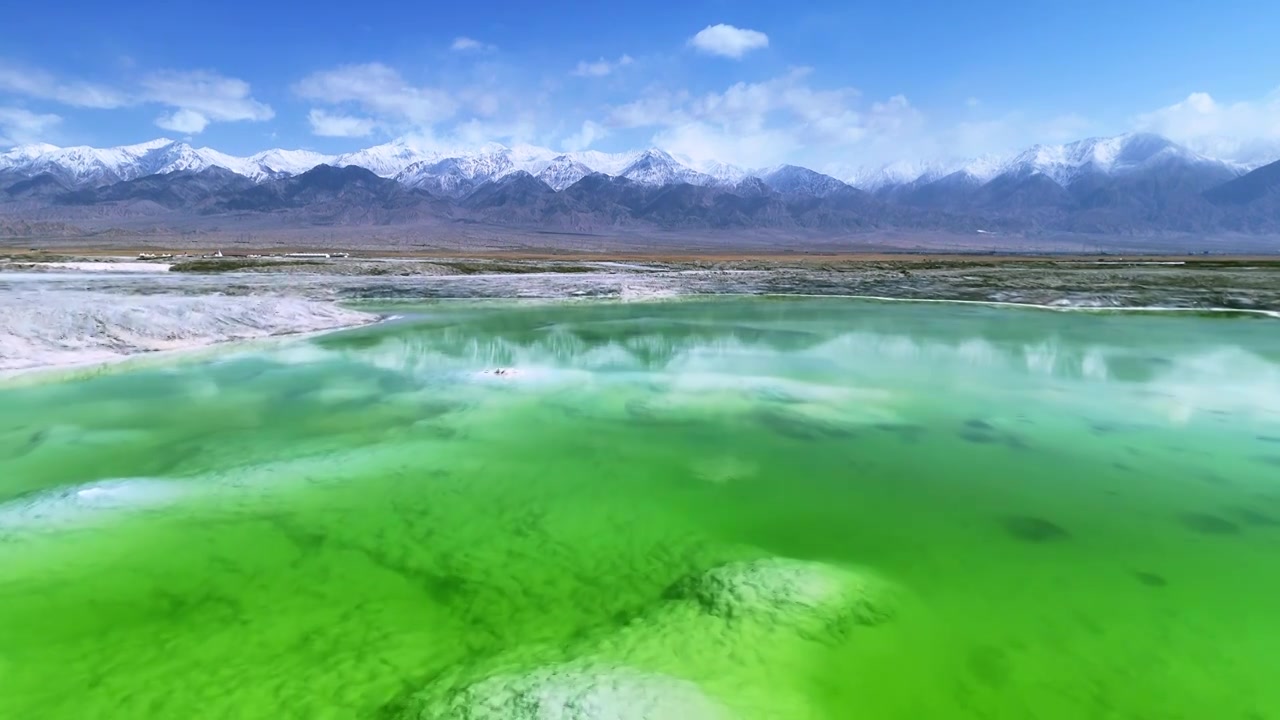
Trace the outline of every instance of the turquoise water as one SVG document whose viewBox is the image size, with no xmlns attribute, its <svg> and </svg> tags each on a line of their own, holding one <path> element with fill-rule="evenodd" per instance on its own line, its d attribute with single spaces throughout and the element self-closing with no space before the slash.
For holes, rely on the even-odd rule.
<svg viewBox="0 0 1280 720">
<path fill-rule="evenodd" d="M 362 329 L 52 382 L 0 387 L 0 718 L 641 718 L 1280 718 L 1280 688 L 1274 681 L 1280 563 L 1280 342 L 1276 321 L 1252 316 L 1057 312 L 960 304 L 736 298 L 655 303 L 406 303 L 381 307 L 400 319 Z"/>
</svg>

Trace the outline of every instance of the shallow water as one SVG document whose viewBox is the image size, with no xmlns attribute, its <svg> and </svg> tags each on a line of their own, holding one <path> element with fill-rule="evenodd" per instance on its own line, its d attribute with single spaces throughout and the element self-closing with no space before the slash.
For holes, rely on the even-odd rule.
<svg viewBox="0 0 1280 720">
<path fill-rule="evenodd" d="M 402 319 L 353 331 L 76 380 L 0 389 L 0 718 L 484 718 L 487 699 L 532 682 L 544 709 L 577 693 L 600 706 L 651 693 L 677 704 L 692 692 L 739 718 L 1280 718 L 1280 688 L 1274 681 L 1280 575 L 1280 327 L 1270 318 L 1072 313 L 979 306 L 820 299 L 724 299 L 650 303 L 437 303 L 382 306 Z M 682 579 L 730 562 L 786 557 L 880 578 L 895 589 L 883 623 L 790 623 L 770 614 L 717 617 L 671 591 Z M 544 675 L 557 666 L 569 691 L 547 690 Z M 640 718 L 615 707 L 614 714 L 565 714 L 565 718 Z M 601 695 L 582 695 L 592 683 L 614 684 Z"/>
</svg>

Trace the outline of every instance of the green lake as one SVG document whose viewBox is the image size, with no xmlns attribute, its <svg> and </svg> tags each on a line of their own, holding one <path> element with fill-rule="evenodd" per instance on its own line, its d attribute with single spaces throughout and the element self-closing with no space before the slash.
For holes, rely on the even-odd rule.
<svg viewBox="0 0 1280 720">
<path fill-rule="evenodd" d="M 201 718 L 638 720 L 642 718 L 820 719 L 1280 720 L 1280 611 L 1280 323 L 1268 317 L 1222 313 L 1069 312 L 970 304 L 806 298 L 721 298 L 652 302 L 442 302 L 365 306 L 393 317 L 373 326 L 0 387 L 0 718 L 54 720 Z"/>
</svg>

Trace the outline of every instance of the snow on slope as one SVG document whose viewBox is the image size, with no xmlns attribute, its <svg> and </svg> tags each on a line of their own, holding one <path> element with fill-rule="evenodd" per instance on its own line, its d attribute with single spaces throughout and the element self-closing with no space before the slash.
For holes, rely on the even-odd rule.
<svg viewBox="0 0 1280 720">
<path fill-rule="evenodd" d="M 848 187 L 845 183 L 835 178 L 798 166 L 784 165 L 761 172 L 760 177 L 767 186 L 777 192 L 785 194 L 818 197 L 826 197 Z"/>
<path fill-rule="evenodd" d="M 1169 162 L 1183 162 L 1189 164 L 1212 164 L 1230 168 L 1229 164 L 1203 157 L 1158 135 L 1142 133 L 1102 138 L 1091 138 L 1062 145 L 1036 145 L 1013 158 L 1002 170 L 1002 174 L 1030 175 L 1042 174 L 1065 187 L 1083 175 L 1090 173 L 1116 175 Z"/>
<path fill-rule="evenodd" d="M 221 167 L 259 182 L 283 176 L 300 174 L 320 164 L 361 166 L 380 176 L 454 195 L 517 171 L 526 171 L 560 191 L 593 171 L 621 177 L 649 186 L 679 183 L 731 188 L 755 177 L 764 178 L 779 168 L 749 172 L 722 162 L 692 162 L 656 148 L 634 153 L 607 153 L 596 151 L 561 153 L 531 145 L 504 146 L 493 142 L 471 150 L 426 150 L 410 140 L 402 139 L 336 156 L 301 150 L 272 149 L 244 158 L 165 139 L 145 143 L 114 148 L 60 147 L 44 144 L 24 145 L 0 154 L 0 170 L 30 176 L 48 172 L 70 185 L 85 186 L 108 184 L 153 174 Z M 1025 176 L 1042 174 L 1065 186 L 1086 173 L 1118 174 L 1167 162 L 1215 164 L 1239 173 L 1249 168 L 1208 158 L 1153 134 L 1132 134 L 1106 138 L 1092 138 L 1062 145 L 1038 145 L 1011 157 L 988 156 L 975 159 L 930 162 L 902 161 L 876 166 L 827 166 L 825 174 L 868 192 L 902 184 L 931 182 L 958 172 L 980 185 L 1006 173 Z M 813 178 L 774 178 L 796 191 Z M 816 181 L 824 192 L 830 190 L 828 182 Z"/>
<path fill-rule="evenodd" d="M 712 179 L 716 185 L 727 186 L 734 186 L 754 176 L 746 170 L 730 164 L 715 161 L 711 162 L 690 165 L 691 168 Z"/>
<path fill-rule="evenodd" d="M 48 145 L 22 146 L 0 155 L 0 169 L 12 170 L 32 176 L 46 172 L 75 185 L 99 185 L 134 179 L 148 175 L 187 171 L 197 172 L 214 167 L 220 167 L 258 181 L 284 174 L 295 174 L 307 170 L 331 158 L 306 151 L 270 150 L 248 158 L 234 157 L 209 148 L 195 148 L 186 143 L 158 139 L 147 143 L 102 149 L 83 146 L 64 148 Z"/>
<path fill-rule="evenodd" d="M 898 161 L 892 163 L 871 167 L 835 167 L 828 173 L 854 187 L 868 191 L 873 191 L 886 187 L 921 181 L 925 182 L 938 179 L 964 168 L 964 162 L 938 162 Z"/>
<path fill-rule="evenodd" d="M 338 156 L 331 164 L 340 167 L 354 165 L 368 170 L 379 176 L 389 178 L 394 177 L 415 163 L 434 163 L 444 158 L 440 153 L 421 149 L 405 140 L 398 140 Z"/>
<path fill-rule="evenodd" d="M 708 175 L 699 172 L 676 161 L 674 157 L 664 151 L 655 148 L 647 150 L 642 153 L 621 171 L 620 176 L 642 185 L 659 186 L 678 183 L 687 183 L 695 185 L 715 185 L 715 179 Z"/>
<path fill-rule="evenodd" d="M 570 155 L 562 155 L 555 158 L 540 171 L 535 174 L 536 178 L 544 182 L 558 192 L 572 185 L 593 172 L 592 168 L 575 160 Z"/>
<path fill-rule="evenodd" d="M 618 176 L 639 157 L 641 153 L 609 153 L 588 150 L 568 153 L 569 158 L 590 168 L 595 172 L 614 176 Z"/>
<path fill-rule="evenodd" d="M 251 156 L 247 159 L 260 167 L 280 174 L 295 175 L 303 173 L 312 169 L 321 164 L 333 164 L 336 158 L 311 151 L 303 150 L 294 150 L 272 149 Z"/>
</svg>

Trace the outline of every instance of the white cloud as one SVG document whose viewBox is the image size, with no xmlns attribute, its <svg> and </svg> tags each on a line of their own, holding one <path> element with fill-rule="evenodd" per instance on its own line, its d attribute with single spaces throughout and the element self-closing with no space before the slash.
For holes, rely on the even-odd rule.
<svg viewBox="0 0 1280 720">
<path fill-rule="evenodd" d="M 698 164 L 722 162 L 748 167 L 763 167 L 798 161 L 803 148 L 797 135 L 784 128 L 763 128 L 747 132 L 727 132 L 721 127 L 698 121 L 692 121 L 661 130 L 653 136 L 652 143 L 674 154 L 686 157 Z"/>
<path fill-rule="evenodd" d="M 704 53 L 735 59 L 740 59 L 748 52 L 768 47 L 769 42 L 766 34 L 754 30 L 738 28 L 727 24 L 719 24 L 707 27 L 700 31 L 688 41 L 688 45 Z"/>
<path fill-rule="evenodd" d="M 163 115 L 156 119 L 155 124 L 160 128 L 188 135 L 198 134 L 204 130 L 209 123 L 208 118 L 198 112 L 187 109 L 180 109 L 171 113 Z"/>
<path fill-rule="evenodd" d="M 580 130 L 561 141 L 560 146 L 570 152 L 588 149 L 596 142 L 603 139 L 609 135 L 609 130 L 595 121 L 588 120 L 583 122 Z"/>
<path fill-rule="evenodd" d="M 913 131 L 923 123 L 923 116 L 901 95 L 864 107 L 859 92 L 853 88 L 820 89 L 812 87 L 808 81 L 811 71 L 801 67 L 779 77 L 756 83 L 739 82 L 722 91 L 698 96 L 655 89 L 635 101 L 613 108 L 608 116 L 610 126 L 624 128 L 655 128 L 654 143 L 699 161 L 715 160 L 751 166 L 769 165 L 784 161 L 799 162 L 803 156 L 860 150 L 870 136 L 894 137 Z"/>
<path fill-rule="evenodd" d="M 77 107 L 108 109 L 117 108 L 129 104 L 129 99 L 125 94 L 109 87 L 85 82 L 63 82 L 50 73 L 32 68 L 23 68 L 7 65 L 0 65 L 0 90 Z"/>
<path fill-rule="evenodd" d="M 332 105 L 350 105 L 375 118 L 380 124 L 426 128 L 452 117 L 458 112 L 459 104 L 450 94 L 438 89 L 414 86 L 405 81 L 397 71 L 379 62 L 340 67 L 336 69 L 314 73 L 300 81 L 293 89 L 301 98 Z"/>
<path fill-rule="evenodd" d="M 5 147 L 36 142 L 45 140 L 48 132 L 51 128 L 61 122 L 62 118 L 58 115 L 33 113 L 25 109 L 12 107 L 0 107 L 0 145 Z"/>
<path fill-rule="evenodd" d="M 1280 154 L 1280 89 L 1258 100 L 1221 103 L 1205 92 L 1192 93 L 1182 101 L 1133 118 L 1134 129 L 1161 134 L 1198 152 L 1217 158 L 1252 164 L 1275 160 Z"/>
<path fill-rule="evenodd" d="M 636 128 L 651 127 L 672 122 L 679 115 L 683 117 L 683 111 L 678 109 L 689 97 L 687 92 L 673 93 L 659 89 L 652 89 L 639 99 L 613 108 L 609 112 L 606 119 L 608 125 L 620 128 Z"/>
<path fill-rule="evenodd" d="M 496 46 L 486 43 L 465 36 L 456 37 L 449 48 L 455 52 L 487 52 L 496 50 Z"/>
<path fill-rule="evenodd" d="M 139 86 L 128 92 L 105 86 L 81 81 L 64 81 L 43 70 L 0 65 L 0 90 L 80 108 L 111 109 L 150 103 L 169 106 L 171 110 L 157 118 L 156 123 L 161 128 L 187 134 L 202 132 L 212 122 L 245 121 L 262 121 L 271 119 L 275 114 L 269 106 L 251 97 L 249 84 L 239 79 L 226 77 L 210 71 L 161 71 L 143 77 Z"/>
<path fill-rule="evenodd" d="M 980 99 L 976 97 L 970 97 L 966 98 L 965 103 L 966 107 L 971 109 L 978 108 L 982 104 Z"/>
<path fill-rule="evenodd" d="M 787 162 L 845 175 L 857 167 L 873 167 L 904 161 L 952 160 L 1019 150 L 1035 142 L 1058 142 L 1077 139 L 1094 125 L 1077 114 L 1044 118 L 1013 114 L 995 118 L 971 118 L 958 123 L 930 117 L 901 94 L 870 102 L 853 87 L 822 88 L 814 86 L 812 70 L 800 67 L 778 77 L 758 82 L 738 82 L 719 92 L 696 95 L 655 87 L 631 102 L 611 108 L 605 122 L 611 128 L 652 130 L 651 143 L 699 162 L 720 161 L 756 168 Z"/>
<path fill-rule="evenodd" d="M 173 107 L 174 111 L 157 119 L 156 124 L 161 128 L 188 134 L 200 133 L 210 122 L 266 121 L 274 117 L 274 112 L 269 106 L 254 99 L 249 84 L 240 79 L 226 77 L 210 71 L 162 71 L 143 77 L 141 99 Z"/>
<path fill-rule="evenodd" d="M 623 67 L 633 64 L 634 60 L 628 55 L 624 54 L 615 61 L 610 61 L 602 57 L 594 62 L 580 61 L 577 65 L 572 74 L 581 77 L 604 77 Z"/>
<path fill-rule="evenodd" d="M 365 137 L 371 134 L 375 127 L 375 123 L 372 119 L 338 114 L 332 114 L 320 109 L 312 109 L 307 116 L 314 135 L 326 137 L 343 137 L 348 138 Z"/>
<path fill-rule="evenodd" d="M 457 94 L 458 101 L 467 109 L 481 117 L 491 117 L 498 113 L 502 104 L 500 97 L 497 93 L 476 88 L 468 88 Z"/>
<path fill-rule="evenodd" d="M 540 139 L 537 130 L 537 124 L 530 117 L 516 116 L 511 118 L 496 121 L 473 118 L 456 124 L 444 138 L 444 142 L 455 147 L 466 148 L 475 148 L 493 142 L 502 142 L 515 145 L 533 143 Z"/>
</svg>

